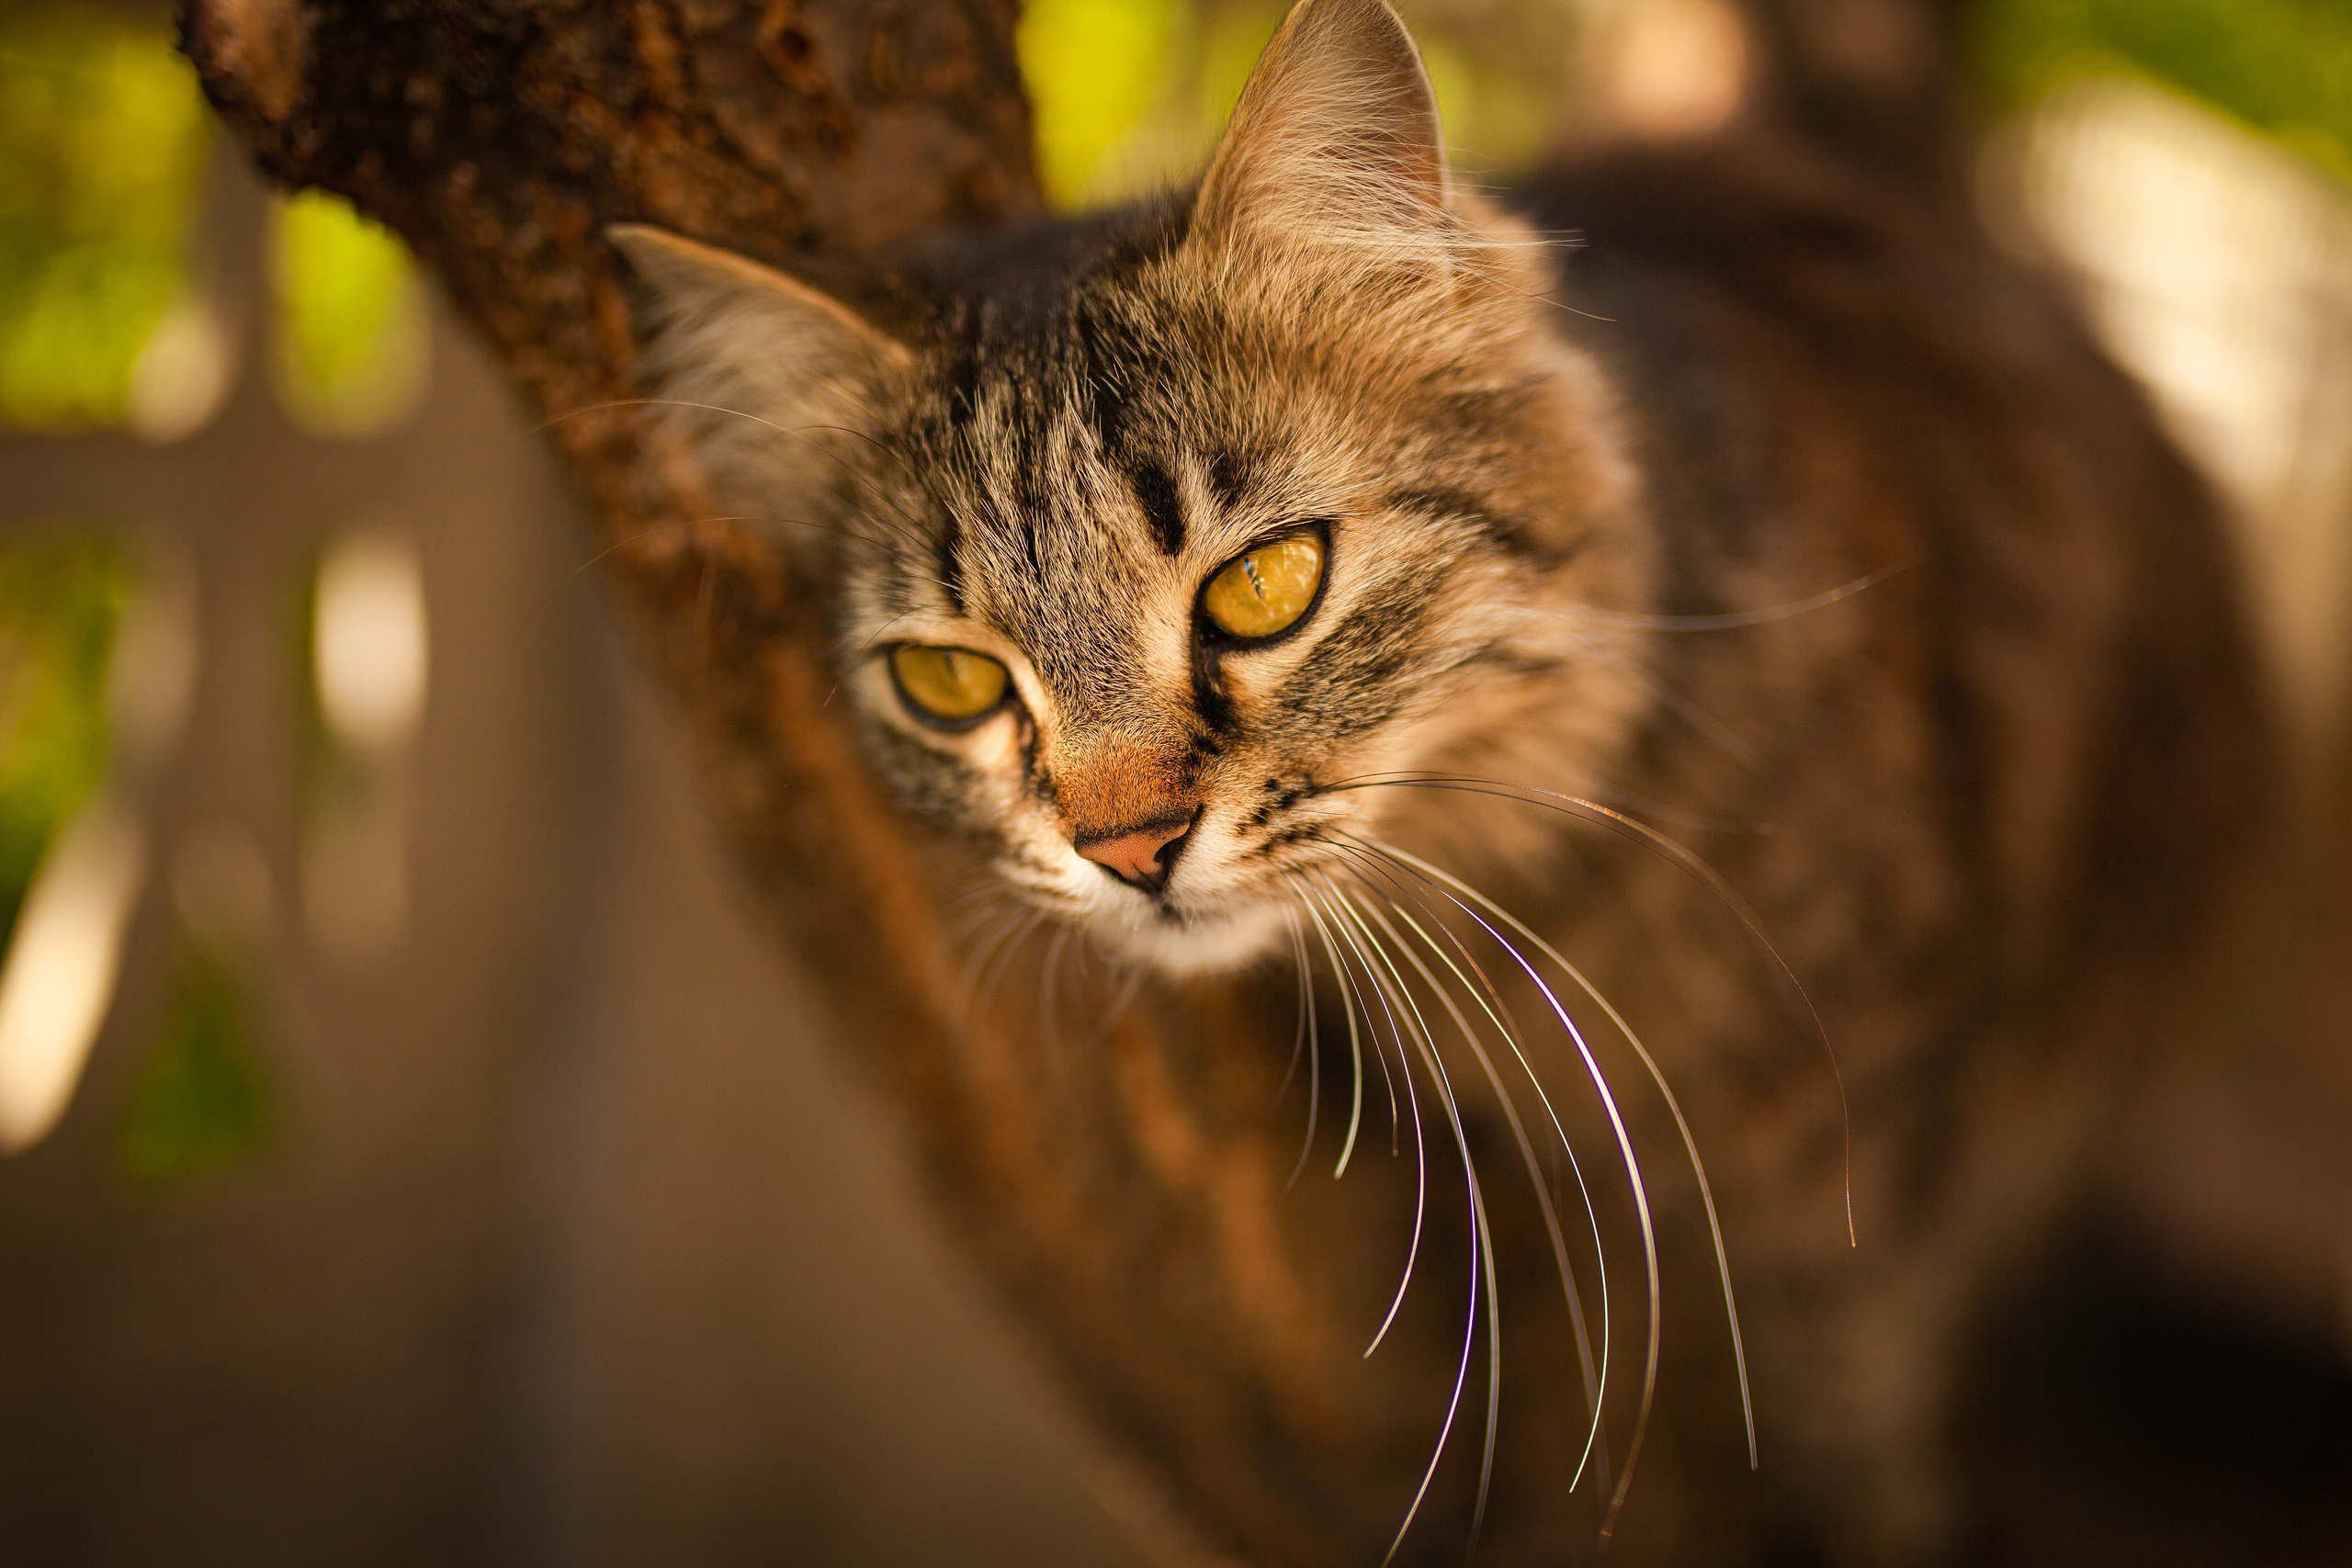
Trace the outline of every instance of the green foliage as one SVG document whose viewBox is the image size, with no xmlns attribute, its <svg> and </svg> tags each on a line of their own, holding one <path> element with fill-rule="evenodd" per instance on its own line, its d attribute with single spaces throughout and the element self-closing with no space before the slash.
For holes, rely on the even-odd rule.
<svg viewBox="0 0 2352 1568">
<path fill-rule="evenodd" d="M 1049 196 L 1063 207 L 1115 197 L 1181 176 L 1205 158 L 1260 54 L 1289 7 L 1286 0 L 1034 0 L 1024 8 L 1019 37 L 1023 73 L 1034 107 L 1038 161 Z M 1535 152 L 1559 120 L 1574 9 L 1555 0 L 1409 0 L 1402 8 L 1422 48 L 1445 122 L 1449 147 L 1472 172 L 1521 162 Z"/>
<path fill-rule="evenodd" d="M 250 1158 L 267 1143 L 272 1096 L 253 1043 L 251 1002 L 242 973 L 227 956 L 207 945 L 187 940 L 177 955 L 161 1038 L 133 1084 L 116 1141 L 119 1166 L 133 1179 L 154 1187 L 176 1184 L 227 1169 Z"/>
<path fill-rule="evenodd" d="M 322 191 L 304 191 L 284 201 L 277 209 L 273 259 L 279 300 L 278 338 L 281 387 L 290 406 L 311 424 L 334 432 L 368 429 L 403 407 L 423 366 L 413 362 L 422 341 L 422 324 L 415 317 L 414 267 L 404 245 L 387 230 L 362 216 L 348 202 Z"/>
<path fill-rule="evenodd" d="M 1279 0 L 1253 5 L 1227 5 L 1217 8 L 1202 23 L 1197 79 L 1196 110 L 1201 125 L 1211 133 L 1221 127 L 1236 104 L 1250 73 L 1287 10 Z"/>
<path fill-rule="evenodd" d="M 1105 152 L 1139 124 L 1157 99 L 1183 11 L 1181 0 L 1034 0 L 1024 7 L 1017 34 L 1022 61 L 1035 110 L 1035 142 L 1039 166 L 1048 192 L 1059 202 L 1074 202 L 1089 193 Z"/>
<path fill-rule="evenodd" d="M 2352 6 L 2342 0 L 1996 0 L 1980 10 L 1974 44 L 1981 73 L 1997 95 L 2009 103 L 2021 103 L 2073 78 L 2124 72 L 2144 75 L 2203 100 L 2245 124 L 2294 146 L 2340 175 L 2352 175 Z"/>
<path fill-rule="evenodd" d="M 208 123 L 189 65 L 175 50 L 167 26 L 133 22 L 97 8 L 50 6 L 0 12 L 0 421 L 49 428 L 120 420 L 137 355 L 181 284 L 184 241 L 209 143 Z"/>
<path fill-rule="evenodd" d="M 114 637 L 130 593 L 130 573 L 119 547 L 101 536 L 58 535 L 15 537 L 0 547 L 0 950 L 11 934 L 30 881 L 62 827 L 95 792 L 105 777 L 108 752 L 107 681 Z"/>
</svg>

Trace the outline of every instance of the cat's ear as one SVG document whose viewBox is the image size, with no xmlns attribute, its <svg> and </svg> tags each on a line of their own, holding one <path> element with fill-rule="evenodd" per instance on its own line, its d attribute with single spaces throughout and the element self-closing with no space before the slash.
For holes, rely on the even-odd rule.
<svg viewBox="0 0 2352 1568">
<path fill-rule="evenodd" d="M 639 324 L 646 347 L 647 381 L 713 436 L 757 440 L 775 458 L 790 462 L 792 452 L 775 446 L 778 433 L 862 430 L 880 383 L 910 362 L 909 351 L 847 306 L 810 286 L 732 253 L 648 226 L 628 222 L 608 227 L 606 236 L 629 262 L 641 286 Z"/>
<path fill-rule="evenodd" d="M 1193 215 L 1193 232 L 1208 244 L 1248 235 L 1278 244 L 1332 245 L 1409 254 L 1443 254 L 1451 223 L 1448 182 L 1436 103 L 1419 54 L 1403 23 L 1384 0 L 1300 0 L 1283 21 L 1250 78 L 1202 185 Z"/>
</svg>

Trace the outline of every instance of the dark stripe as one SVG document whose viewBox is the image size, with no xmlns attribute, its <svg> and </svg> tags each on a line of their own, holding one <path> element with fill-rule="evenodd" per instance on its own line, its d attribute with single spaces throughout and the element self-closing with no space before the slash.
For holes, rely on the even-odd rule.
<svg viewBox="0 0 2352 1568">
<path fill-rule="evenodd" d="M 959 430 L 968 427 L 974 416 L 980 369 L 981 356 L 977 344 L 967 337 L 957 344 L 942 378 L 950 428 Z"/>
<path fill-rule="evenodd" d="M 1185 525 L 1176 482 L 1166 468 L 1148 457 L 1138 464 L 1129 478 L 1162 555 L 1173 558 L 1182 553 L 1185 543 Z"/>
<path fill-rule="evenodd" d="M 937 546 L 937 575 L 952 609 L 961 615 L 966 609 L 960 562 L 961 524 L 956 514 L 951 511 L 946 513 Z"/>
<path fill-rule="evenodd" d="M 1506 551 L 1549 565 L 1559 565 L 1574 553 L 1573 548 L 1554 548 L 1540 542 L 1526 519 L 1490 511 L 1483 499 L 1470 492 L 1448 487 L 1417 487 L 1390 491 L 1385 501 L 1392 509 L 1435 519 L 1460 520 L 1472 523 Z"/>
<path fill-rule="evenodd" d="M 1229 730 L 1236 716 L 1224 682 L 1221 649 L 1196 637 L 1193 648 L 1193 682 L 1195 707 L 1211 739 Z"/>
<path fill-rule="evenodd" d="M 1229 517 L 1238 512 L 1256 484 L 1260 463 L 1257 456 L 1228 448 L 1212 455 L 1207 467 L 1207 481 L 1214 501 L 1223 514 Z"/>
<path fill-rule="evenodd" d="M 1120 324 L 1106 318 L 1102 310 L 1081 305 L 1075 316 L 1082 363 L 1080 368 L 1091 399 L 1091 418 L 1106 456 L 1116 448 L 1123 422 L 1125 401 L 1136 356 L 1131 336 Z"/>
<path fill-rule="evenodd" d="M 1046 581 L 1039 547 L 1040 515 L 1035 509 L 1026 511 L 1022 525 L 1022 534 L 1025 555 L 1031 574 L 1035 582 L 1042 586 Z"/>
<path fill-rule="evenodd" d="M 1040 542 L 1050 507 L 1040 464 L 1032 461 L 1023 465 L 1019 472 L 1018 519 L 1028 565 L 1034 580 L 1042 586 L 1045 581 Z M 1042 445 L 1024 428 L 1013 437 L 1020 449 L 1035 453 Z"/>
<path fill-rule="evenodd" d="M 1557 674 L 1565 666 L 1565 661 L 1556 659 L 1532 657 L 1511 653 L 1490 643 L 1462 660 L 1462 665 L 1497 669 L 1521 677 L 1538 678 Z"/>
</svg>

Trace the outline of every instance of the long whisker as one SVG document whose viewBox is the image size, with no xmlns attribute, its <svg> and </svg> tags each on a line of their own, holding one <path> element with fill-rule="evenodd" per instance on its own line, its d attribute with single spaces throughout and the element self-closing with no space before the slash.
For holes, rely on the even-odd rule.
<svg viewBox="0 0 2352 1568">
<path fill-rule="evenodd" d="M 1722 835 L 1765 836 L 1780 831 L 1777 825 L 1768 820 L 1724 817 L 1687 809 L 1630 788 L 1622 779 L 1605 781 L 1589 776 L 1566 798 L 1583 799 L 1621 810 L 1641 813 L 1641 820 L 1668 823 L 1681 829 Z M 1423 771 L 1399 770 L 1352 775 L 1317 785 L 1317 791 L 1335 791 L 1351 785 L 1363 786 L 1408 781 L 1489 785 L 1500 789 L 1519 788 L 1502 781 Z"/>
<path fill-rule="evenodd" d="M 1809 994 L 1777 947 L 1765 935 L 1759 917 L 1719 873 L 1686 847 L 1636 819 L 1598 802 L 1530 786 L 1503 784 L 1496 781 L 1436 774 L 1407 774 L 1392 777 L 1368 775 L 1326 787 L 1329 791 L 1390 786 L 1430 788 L 1489 795 L 1556 811 L 1595 822 L 1651 849 L 1708 889 L 1739 920 L 1800 1001 L 1831 1070 L 1839 1105 L 1843 1150 L 1843 1196 L 1850 1247 L 1859 1246 L 1853 1210 L 1851 1114 L 1843 1073 L 1825 1024 Z"/>
<path fill-rule="evenodd" d="M 756 424 L 787 439 L 812 434 L 844 435 L 864 442 L 892 462 L 905 462 L 907 455 L 869 432 L 845 425 L 815 423 L 786 427 L 746 411 L 722 405 L 670 398 L 641 397 L 605 400 L 571 409 L 550 417 L 534 428 L 533 434 L 544 433 L 558 424 L 588 414 L 627 408 L 672 408 L 721 415 Z M 867 489 L 879 500 L 888 501 L 867 482 Z M 864 476 L 852 475 L 865 483 Z"/>
<path fill-rule="evenodd" d="M 1064 1060 L 1058 1026 L 1057 985 L 1060 962 L 1077 928 L 1066 924 L 1058 927 L 1048 945 L 1040 977 L 1041 1032 L 1048 1059 L 1056 1064 Z"/>
<path fill-rule="evenodd" d="M 959 1007 L 968 1008 L 977 1002 L 979 978 L 1000 946 L 1010 940 L 1012 934 L 1033 912 L 1016 908 L 990 927 L 968 950 L 956 977 L 956 987 Z"/>
<path fill-rule="evenodd" d="M 1333 1175 L 1334 1179 L 1343 1177 L 1356 1145 L 1361 1121 L 1364 1083 L 1363 1062 L 1357 1020 L 1358 1001 L 1352 981 L 1319 910 L 1294 877 L 1291 884 L 1313 919 L 1340 985 L 1348 1029 L 1352 1069 L 1351 1112 L 1348 1130 Z M 1395 1153 L 1396 1106 L 1392 1081 L 1389 1086 L 1392 1112 L 1392 1156 Z M 1381 1060 L 1385 1082 L 1387 1077 L 1385 1056 Z"/>
<path fill-rule="evenodd" d="M 1308 988 L 1306 960 L 1302 942 L 1295 912 L 1285 912 L 1285 923 L 1291 944 L 1295 971 L 1297 976 L 1301 993 L 1297 1011 L 1298 1026 L 1293 1054 L 1275 1098 L 1277 1105 L 1286 1096 L 1288 1089 L 1295 1077 L 1306 1040 L 1306 998 Z"/>
<path fill-rule="evenodd" d="M 1633 672 L 1664 707 L 1681 718 L 1694 732 L 1759 779 L 1777 781 L 1779 774 L 1770 762 L 1725 723 L 1655 671 L 1637 669 Z"/>
<path fill-rule="evenodd" d="M 1359 915 L 1368 915 L 1388 939 L 1393 949 L 1401 952 L 1461 1032 L 1504 1109 L 1550 1228 L 1557 1260 L 1574 1309 L 1575 1297 L 1565 1248 L 1533 1151 L 1518 1115 L 1474 1029 L 1443 986 L 1376 907 L 1360 901 Z M 1473 1551 L 1482 1526 L 1490 1491 L 1498 1430 L 1500 1375 L 1499 1295 L 1496 1286 L 1492 1234 L 1485 1216 L 1482 1189 L 1473 1192 L 1486 1245 L 1483 1249 L 1487 1279 L 1489 1361 L 1487 1421 L 1472 1536 Z M 1588 1392 L 1593 1387 L 1589 1344 L 1582 1344 Z M 1390 899 L 1388 907 L 1411 924 L 1410 918 Z M 1579 1321 L 1577 1338 L 1583 1342 L 1582 1325 Z"/>
<path fill-rule="evenodd" d="M 830 686 L 820 707 L 828 707 L 839 691 L 849 671 L 860 667 L 886 636 L 900 622 L 922 613 L 922 607 L 918 606 L 901 612 L 883 623 L 845 657 L 839 659 L 836 663 L 843 671 Z"/>
<path fill-rule="evenodd" d="M 1284 1077 L 1284 1089 L 1296 1069 L 1299 1055 L 1307 1047 L 1312 1000 L 1312 978 L 1295 914 L 1290 917 L 1290 930 L 1298 966 L 1300 998 L 1297 1032 L 1289 1073 Z M 1285 1192 L 1295 1187 L 1311 1154 L 1319 1107 L 1319 1049 L 1309 1056 L 1310 1103 L 1299 1155 L 1285 1185 Z"/>
<path fill-rule="evenodd" d="M 576 579 L 616 553 L 661 535 L 720 524 L 745 523 L 775 527 L 791 527 L 829 534 L 866 545 L 880 546 L 885 542 L 859 530 L 766 513 L 732 513 L 648 525 L 634 530 L 582 560 L 569 575 Z M 946 587 L 941 580 L 920 573 L 909 573 L 916 579 Z"/>
<path fill-rule="evenodd" d="M 1133 1004 L 1146 979 L 1146 972 L 1140 965 L 1127 970 L 1118 990 L 1098 1021 L 1090 1048 L 1098 1049 L 1106 1042 L 1127 1009 Z M 1085 948 L 1081 945 L 1080 953 L 1082 962 Z"/>
<path fill-rule="evenodd" d="M 1643 1390 L 1623 1469 L 1607 1511 L 1600 1539 L 1609 1540 L 1633 1481 L 1653 1408 L 1661 1351 L 1661 1286 L 1655 1225 L 1645 1185 L 1623 1113 L 1588 1041 L 1555 993 L 1524 955 L 1475 909 L 1456 902 L 1514 960 L 1547 1002 L 1581 1058 L 1612 1130 L 1631 1183 L 1643 1245 L 1647 1287 L 1648 1324 Z"/>
<path fill-rule="evenodd" d="M 1443 881 L 1481 904 L 1517 931 L 1564 972 L 1604 1011 L 1638 1056 L 1674 1119 L 1700 1191 L 1718 1268 L 1739 1382 L 1751 1469 L 1758 1467 L 1758 1454 L 1752 1398 L 1740 1325 L 1721 1222 L 1705 1168 L 1685 1113 L 1655 1057 L 1613 1004 L 1592 985 L 1582 970 L 1522 923 L 1467 885 L 1401 851 L 1383 846 L 1385 852 Z"/>
<path fill-rule="evenodd" d="M 1331 889 L 1338 909 L 1380 959 L 1385 976 L 1375 970 L 1374 981 L 1385 990 L 1391 984 L 1411 1021 L 1411 1039 L 1441 1098 L 1462 1161 L 1472 1230 L 1473 1254 L 1463 1354 L 1446 1416 L 1429 1464 L 1382 1567 L 1394 1559 L 1430 1486 L 1453 1429 L 1466 1379 L 1479 1316 L 1479 1286 L 1482 1274 L 1487 1284 L 1486 1302 L 1490 1356 L 1487 1443 L 1476 1515 L 1482 1524 L 1498 1409 L 1499 1376 L 1499 1315 L 1494 1280 L 1491 1239 L 1474 1160 L 1456 1097 L 1433 1041 L 1407 985 L 1352 897 Z"/>
<path fill-rule="evenodd" d="M 1402 1033 L 1385 992 L 1356 937 L 1334 903 L 1327 911 L 1349 947 L 1355 950 L 1357 959 L 1387 1016 L 1399 1057 L 1415 1139 L 1417 1186 L 1414 1228 L 1404 1269 L 1391 1304 L 1363 1355 L 1367 1359 L 1375 1352 L 1396 1318 L 1409 1286 L 1422 1236 L 1427 1198 L 1427 1167 L 1419 1106 L 1403 1043 Z M 1323 890 L 1328 898 L 1336 899 L 1336 895 L 1327 885 Z M 1377 1032 L 1373 1035 L 1375 1051 L 1380 1048 Z"/>
<path fill-rule="evenodd" d="M 1888 565 L 1842 585 L 1799 601 L 1749 611 L 1707 615 L 1670 615 L 1611 611 L 1586 605 L 1557 612 L 1529 612 L 1548 617 L 1631 626 L 1667 632 L 1693 632 L 1733 629 L 1766 625 L 1806 615 L 1837 604 L 1919 564 L 1916 558 Z"/>
<path fill-rule="evenodd" d="M 1602 1310 L 1602 1343 L 1598 1374 L 1588 1328 L 1555 1207 L 1518 1110 L 1474 1029 L 1430 971 L 1374 909 L 1374 914 L 1420 974 L 1461 1029 L 1499 1103 L 1521 1151 L 1545 1224 L 1572 1324 L 1590 1416 L 1587 1438 L 1568 1490 L 1575 1491 L 1598 1442 L 1605 1397 L 1610 1334 L 1606 1261 L 1598 1227 L 1597 1213 L 1573 1146 L 1544 1089 L 1521 1046 L 1516 1027 L 1496 1010 L 1502 1001 L 1482 971 L 1478 972 L 1484 996 L 1414 918 L 1391 898 L 1388 905 L 1442 963 L 1477 1003 L 1510 1049 L 1537 1096 L 1579 1187 L 1594 1245 Z M 1476 962 L 1451 930 L 1417 897 L 1408 892 L 1476 971 Z M 1354 851 L 1389 881 L 1394 876 L 1368 848 Z"/>
<path fill-rule="evenodd" d="M 974 998 L 975 1010 L 985 1010 L 1001 985 L 1019 952 L 1046 919 L 1046 910 L 1036 909 L 1019 924 L 1010 938 L 997 952 Z"/>
<path fill-rule="evenodd" d="M 1721 1222 L 1708 1176 L 1686 1115 L 1655 1057 L 1613 1004 L 1595 987 L 1580 969 L 1520 921 L 1463 883 L 1398 850 L 1387 852 L 1436 875 L 1475 898 L 1518 931 L 1565 972 L 1600 1006 L 1635 1052 L 1674 1118 L 1699 1187 L 1718 1268 L 1738 1377 L 1751 1468 L 1756 1468 L 1758 1459 L 1753 1405 L 1740 1324 Z"/>
</svg>

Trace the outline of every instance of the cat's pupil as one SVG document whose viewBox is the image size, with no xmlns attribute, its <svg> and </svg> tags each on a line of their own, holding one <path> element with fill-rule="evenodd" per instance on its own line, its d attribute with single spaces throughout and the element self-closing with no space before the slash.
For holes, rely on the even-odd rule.
<svg viewBox="0 0 2352 1568">
<path fill-rule="evenodd" d="M 1282 632 L 1298 621 L 1315 601 L 1324 569 L 1324 546 L 1319 533 L 1303 529 L 1248 551 L 1213 577 L 1203 596 L 1203 609 L 1214 627 L 1227 636 L 1246 641 L 1262 639 Z"/>
</svg>

